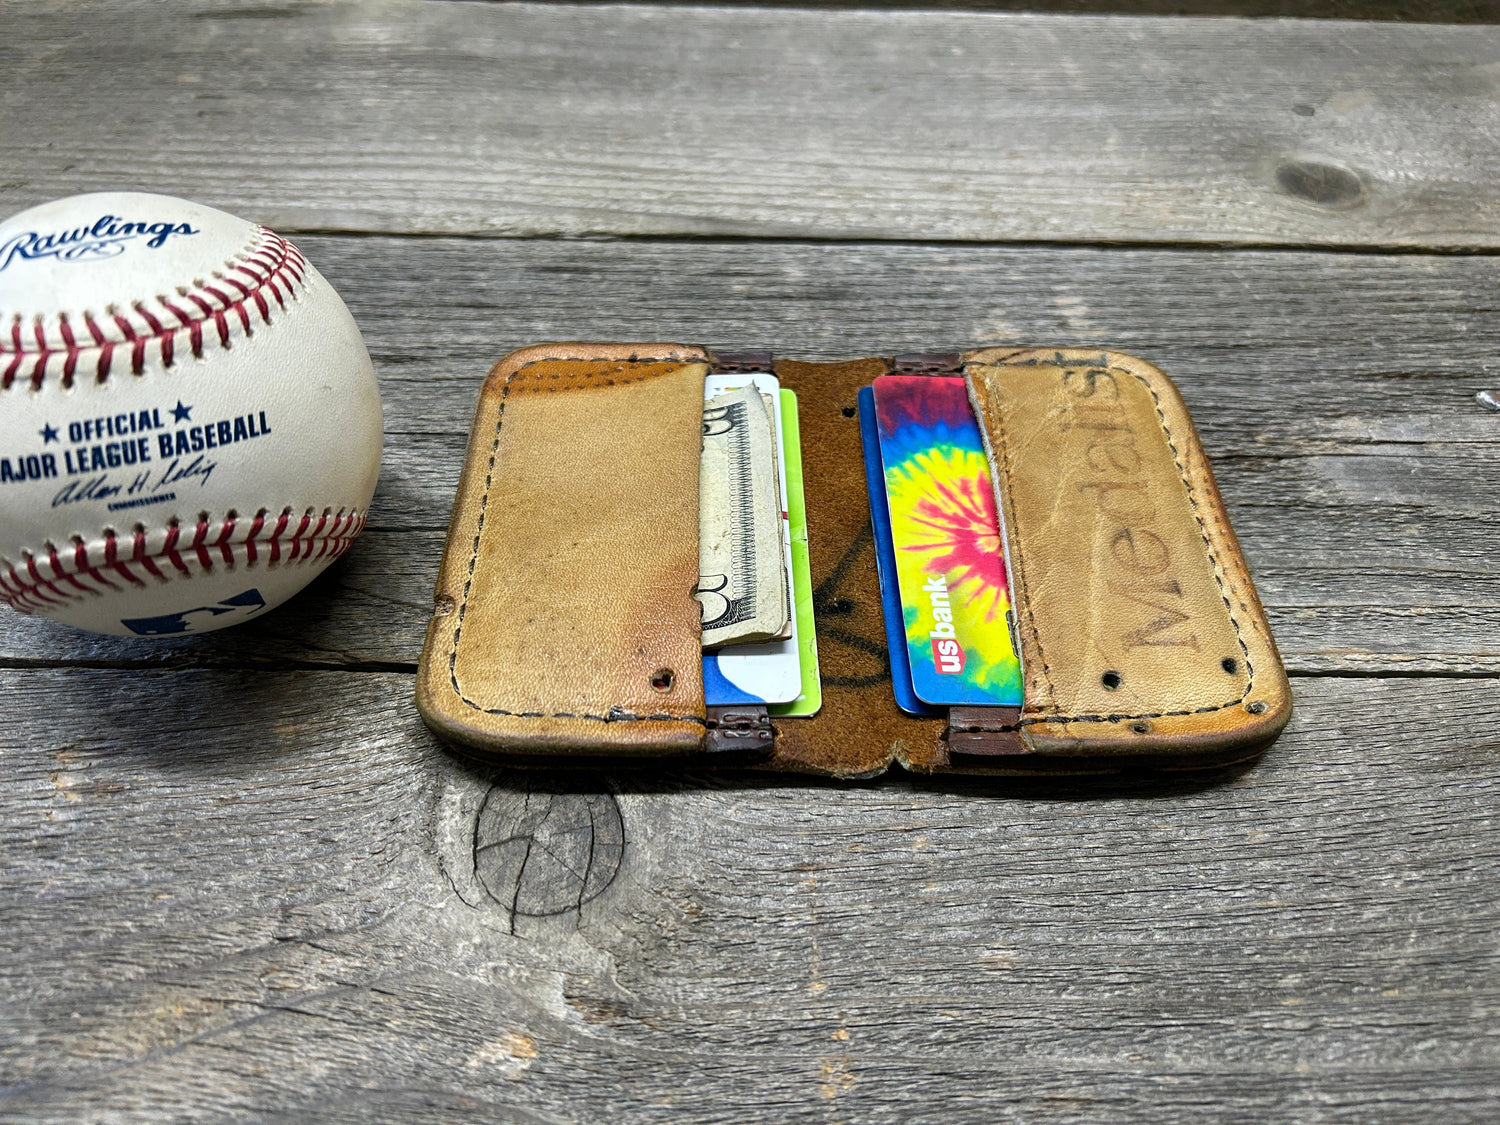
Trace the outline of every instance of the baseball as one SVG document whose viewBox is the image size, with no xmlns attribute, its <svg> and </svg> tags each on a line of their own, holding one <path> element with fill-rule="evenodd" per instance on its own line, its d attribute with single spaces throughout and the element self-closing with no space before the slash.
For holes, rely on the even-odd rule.
<svg viewBox="0 0 1500 1125">
<path fill-rule="evenodd" d="M 15 609 L 101 633 L 158 637 L 213 630 L 262 613 L 289 598 L 347 549 L 364 524 L 379 468 L 382 439 L 380 402 L 374 372 L 355 322 L 340 298 L 291 243 L 262 227 L 205 206 L 154 194 L 100 193 L 67 198 L 32 208 L 0 224 L 0 597 Z"/>
</svg>

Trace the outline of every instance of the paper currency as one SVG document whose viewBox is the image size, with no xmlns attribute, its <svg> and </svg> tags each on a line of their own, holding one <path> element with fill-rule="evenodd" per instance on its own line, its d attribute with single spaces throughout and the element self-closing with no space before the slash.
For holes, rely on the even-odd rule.
<svg viewBox="0 0 1500 1125">
<path fill-rule="evenodd" d="M 703 606 L 703 648 L 767 640 L 781 634 L 789 625 L 790 609 L 787 589 L 774 426 L 762 396 L 753 385 L 708 399 L 703 411 L 703 451 L 700 473 L 700 576 L 696 596 Z"/>
</svg>

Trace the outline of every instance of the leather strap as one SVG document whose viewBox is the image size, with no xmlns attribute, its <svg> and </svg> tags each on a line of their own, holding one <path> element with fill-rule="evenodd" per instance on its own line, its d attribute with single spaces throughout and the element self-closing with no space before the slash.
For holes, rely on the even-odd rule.
<svg viewBox="0 0 1500 1125">
<path fill-rule="evenodd" d="M 747 350 L 743 351 L 722 352 L 712 351 L 712 374 L 741 374 L 768 373 L 772 371 L 773 356 L 771 350 Z"/>
<path fill-rule="evenodd" d="M 708 731 L 704 749 L 712 753 L 737 753 L 763 755 L 773 750 L 774 733 L 766 706 L 761 704 L 713 706 L 707 709 Z"/>
<path fill-rule="evenodd" d="M 962 354 L 955 353 L 911 353 L 897 356 L 892 359 L 890 373 L 914 375 L 940 375 L 955 376 L 963 374 Z"/>
</svg>

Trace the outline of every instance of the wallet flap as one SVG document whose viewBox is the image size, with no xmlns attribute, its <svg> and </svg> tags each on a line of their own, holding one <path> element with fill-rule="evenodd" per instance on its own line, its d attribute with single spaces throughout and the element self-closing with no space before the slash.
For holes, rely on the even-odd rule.
<svg viewBox="0 0 1500 1125">
<path fill-rule="evenodd" d="M 1169 379 L 1149 364 L 1118 354 L 1076 350 L 1067 352 L 979 353 L 965 357 L 970 393 L 989 450 L 1005 531 L 1024 667 L 1021 735 L 1036 753 L 1061 755 L 1162 753 L 1227 758 L 1250 755 L 1275 737 L 1290 715 L 1290 693 L 1263 615 L 1185 407 Z"/>
<path fill-rule="evenodd" d="M 436 607 L 419 671 L 418 703 L 429 722 L 458 742 L 517 753 L 668 753 L 698 749 L 706 733 L 698 602 L 692 596 L 698 578 L 699 468 L 706 352 L 672 345 L 626 349 L 557 345 L 512 353 L 491 372 L 481 393 L 437 590 Z"/>
</svg>

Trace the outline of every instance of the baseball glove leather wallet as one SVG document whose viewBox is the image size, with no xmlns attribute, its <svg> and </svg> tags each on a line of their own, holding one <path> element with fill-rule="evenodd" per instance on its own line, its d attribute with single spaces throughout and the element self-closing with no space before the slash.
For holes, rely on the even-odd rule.
<svg viewBox="0 0 1500 1125">
<path fill-rule="evenodd" d="M 418 674 L 417 703 L 429 726 L 465 749 L 533 765 L 667 758 L 862 778 L 884 772 L 893 760 L 919 773 L 1033 774 L 1214 767 L 1254 757 L 1274 741 L 1291 716 L 1290 686 L 1197 434 L 1177 390 L 1160 370 L 1130 355 L 1092 349 L 1000 349 L 815 363 L 671 344 L 554 344 L 515 351 L 493 367 L 480 394 Z M 955 705 L 923 717 L 901 711 L 894 699 L 857 405 L 860 389 L 887 374 L 964 379 L 998 501 L 1021 678 L 1019 707 Z M 797 396 L 813 602 L 823 695 L 816 715 L 783 718 L 763 705 L 706 705 L 698 601 L 699 475 L 705 380 L 712 373 L 773 372 Z"/>
</svg>

